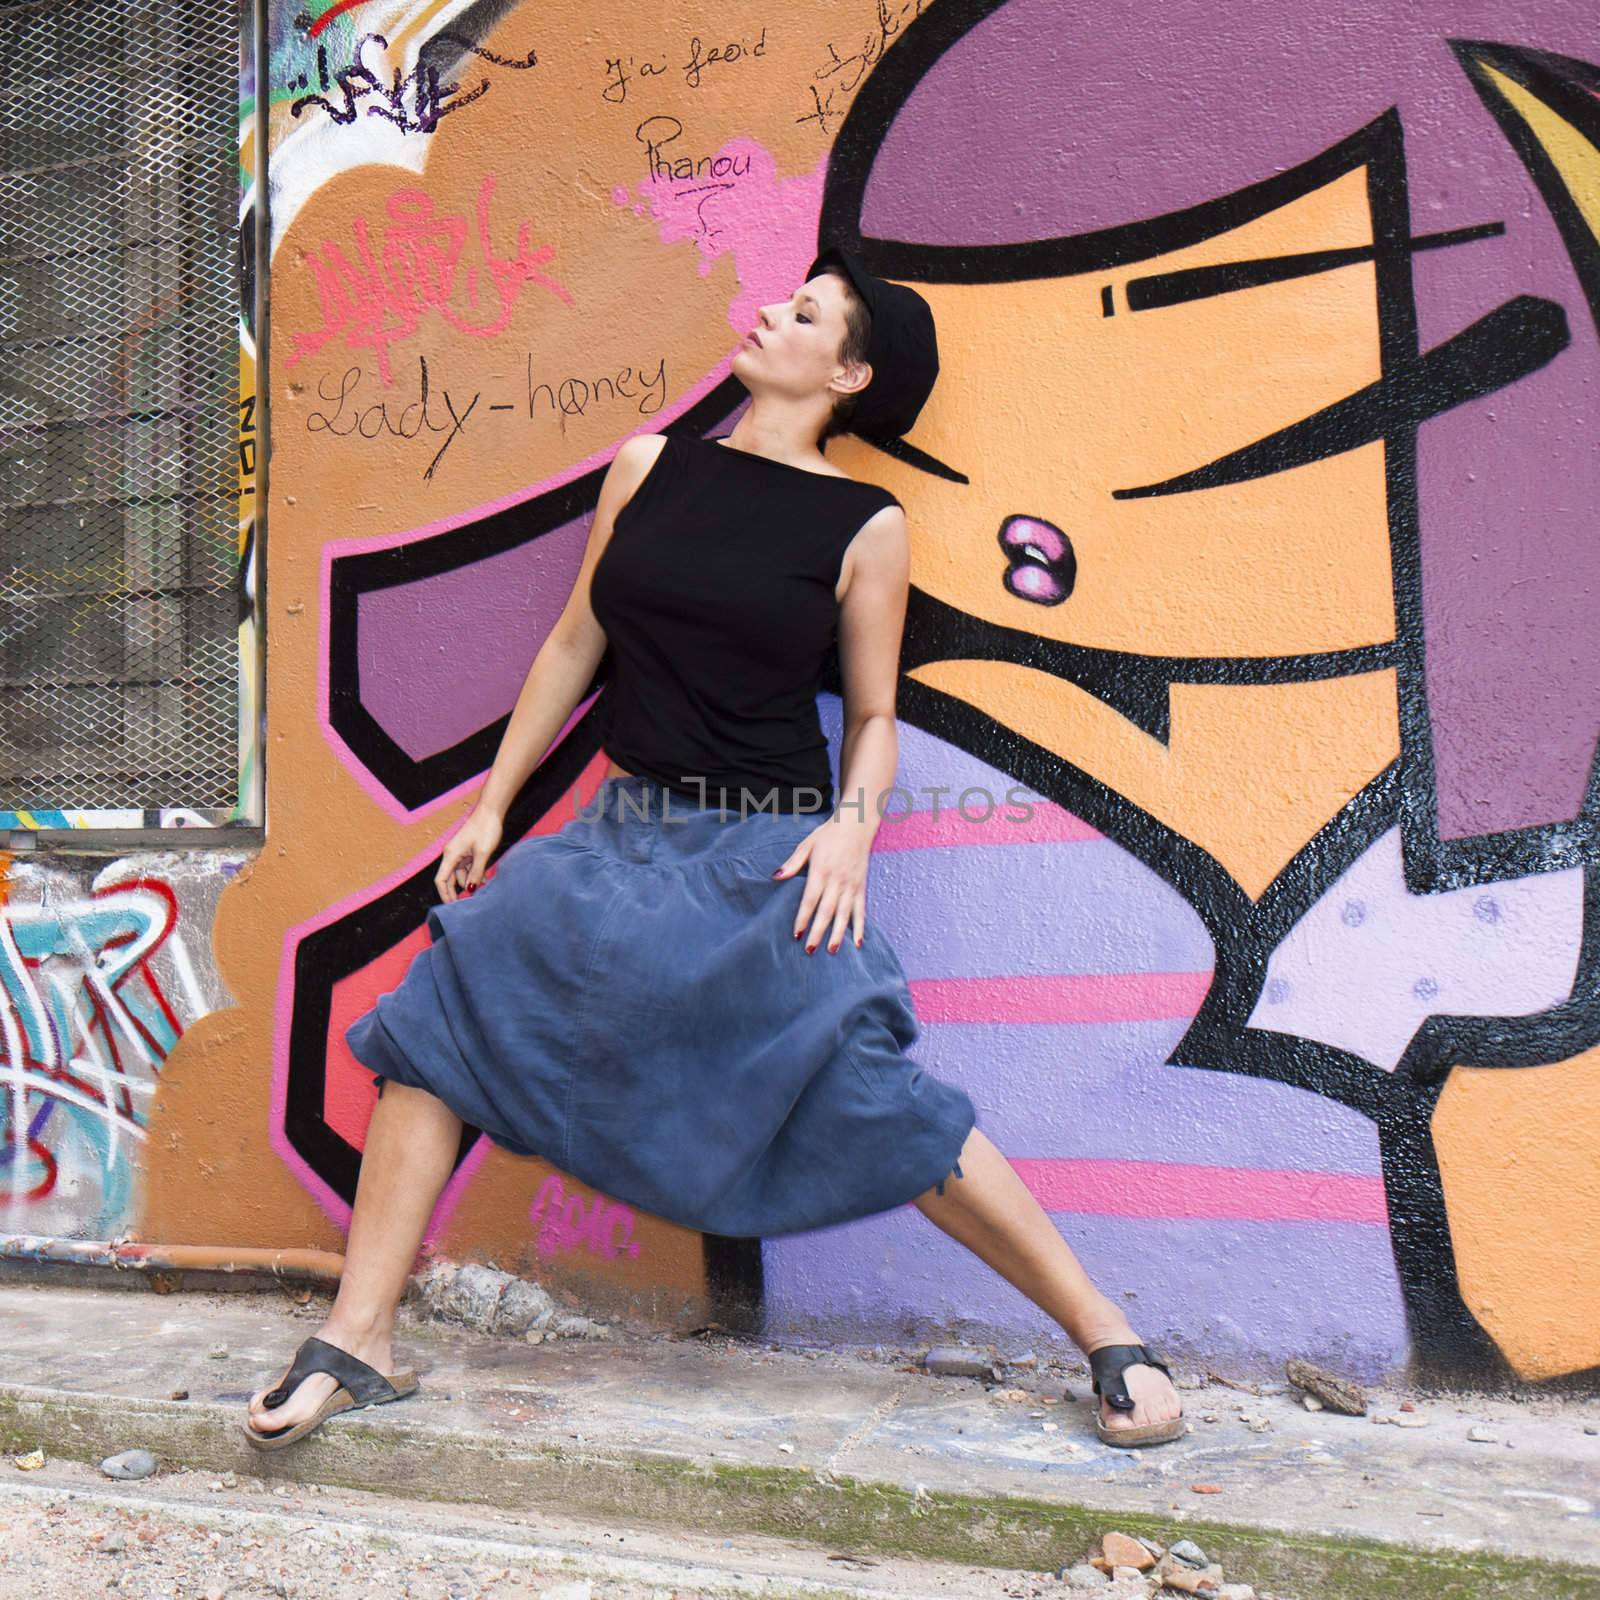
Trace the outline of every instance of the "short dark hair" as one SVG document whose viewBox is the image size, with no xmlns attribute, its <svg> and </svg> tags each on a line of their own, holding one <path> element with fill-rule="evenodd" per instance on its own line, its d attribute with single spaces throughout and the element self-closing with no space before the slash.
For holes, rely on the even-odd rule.
<svg viewBox="0 0 1600 1600">
<path fill-rule="evenodd" d="M 865 361 L 871 333 L 872 317 L 870 309 L 851 283 L 847 274 L 836 264 L 822 269 L 839 279 L 845 290 L 845 316 L 846 330 L 839 349 L 838 360 L 846 366 Z M 818 437 L 819 448 L 836 435 L 847 432 L 858 401 L 858 393 L 836 397 L 831 413 Z"/>
</svg>

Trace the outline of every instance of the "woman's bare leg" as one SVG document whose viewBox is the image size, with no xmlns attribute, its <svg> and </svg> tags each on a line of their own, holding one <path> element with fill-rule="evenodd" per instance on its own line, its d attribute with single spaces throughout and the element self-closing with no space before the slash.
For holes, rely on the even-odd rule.
<svg viewBox="0 0 1600 1600">
<path fill-rule="evenodd" d="M 338 1293 L 328 1316 L 315 1335 L 370 1364 L 382 1373 L 392 1372 L 391 1335 L 394 1317 L 438 1197 L 450 1175 L 461 1136 L 463 1121 L 432 1093 L 389 1080 L 385 1084 L 370 1119 Z M 261 1401 L 282 1378 L 258 1391 L 249 1402 L 249 1424 L 267 1433 L 291 1425 L 314 1413 L 339 1385 L 332 1376 L 318 1372 L 307 1378 L 283 1405 L 268 1410 Z"/>
<path fill-rule="evenodd" d="M 1142 1343 L 1121 1310 L 1093 1284 L 1051 1220 L 995 1145 L 975 1127 L 959 1155 L 962 1177 L 947 1179 L 942 1196 L 932 1188 L 913 1201 L 932 1222 L 972 1251 L 1057 1321 L 1086 1354 L 1107 1344 Z M 1182 1408 L 1172 1384 L 1160 1370 L 1140 1362 L 1127 1368 L 1123 1380 L 1137 1407 L 1128 1414 L 1112 1410 L 1101 1396 L 1101 1413 L 1108 1426 L 1137 1426 L 1178 1416 Z"/>
</svg>

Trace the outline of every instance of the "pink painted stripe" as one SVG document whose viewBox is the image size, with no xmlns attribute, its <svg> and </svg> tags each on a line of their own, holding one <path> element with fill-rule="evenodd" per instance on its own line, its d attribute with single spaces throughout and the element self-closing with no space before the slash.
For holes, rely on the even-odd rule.
<svg viewBox="0 0 1600 1600">
<path fill-rule="evenodd" d="M 1031 815 L 1018 819 L 1024 802 L 1013 805 L 998 796 L 992 801 L 973 800 L 965 817 L 955 806 L 956 795 L 947 803 L 941 801 L 937 818 L 931 809 L 898 813 L 890 801 L 871 843 L 874 850 L 898 850 L 970 846 L 990 846 L 1093 841 L 1104 835 L 1058 804 L 1040 800 L 1027 800 Z M 989 803 L 993 806 L 992 816 L 980 821 L 977 817 Z"/>
<path fill-rule="evenodd" d="M 1165 1219 L 1346 1222 L 1388 1227 L 1389 1220 L 1382 1178 L 1366 1175 L 1295 1170 L 1238 1168 L 1118 1159 L 1007 1158 L 1045 1211 Z"/>
<path fill-rule="evenodd" d="M 1176 972 L 919 979 L 910 983 L 915 1012 L 922 1022 L 1091 1023 L 1188 1019 L 1196 1015 L 1210 987 L 1212 972 Z"/>
</svg>

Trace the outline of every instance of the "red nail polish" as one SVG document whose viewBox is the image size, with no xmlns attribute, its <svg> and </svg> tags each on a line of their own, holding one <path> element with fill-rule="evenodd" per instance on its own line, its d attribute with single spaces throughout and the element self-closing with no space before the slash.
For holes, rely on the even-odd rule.
<svg viewBox="0 0 1600 1600">
<path fill-rule="evenodd" d="M 775 871 L 772 876 L 775 878 L 781 877 L 783 869 L 781 867 Z"/>
<path fill-rule="evenodd" d="M 816 947 L 815 945 L 809 945 L 805 947 L 807 954 L 813 953 Z"/>
</svg>

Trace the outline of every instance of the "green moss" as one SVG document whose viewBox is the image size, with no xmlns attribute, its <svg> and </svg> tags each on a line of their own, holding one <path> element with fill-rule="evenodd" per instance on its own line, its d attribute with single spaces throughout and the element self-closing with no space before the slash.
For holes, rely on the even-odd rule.
<svg viewBox="0 0 1600 1600">
<path fill-rule="evenodd" d="M 1432 1550 L 1368 1539 L 1305 1536 L 1221 1522 L 1088 1508 L 1016 1497 L 981 1497 L 930 1491 L 920 1498 L 902 1488 L 835 1475 L 826 1484 L 800 1469 L 640 1460 L 635 1470 L 692 1479 L 708 1513 L 707 1480 L 718 1483 L 752 1518 L 737 1524 L 749 1530 L 794 1539 L 823 1524 L 830 1544 L 919 1559 L 1047 1571 L 1085 1558 L 1110 1528 L 1169 1544 L 1188 1537 L 1224 1568 L 1226 1579 L 1305 1600 L 1490 1600 L 1600 1600 L 1600 1574 L 1525 1558 Z M 794 1501 L 801 1493 L 808 1505 L 797 1517 Z"/>
<path fill-rule="evenodd" d="M 14 1453 L 42 1446 L 48 1455 L 94 1463 L 137 1435 L 163 1461 L 191 1470 L 236 1471 L 268 1480 L 320 1483 L 444 1504 L 490 1505 L 516 1509 L 536 1503 L 570 1516 L 645 1522 L 727 1536 L 755 1532 L 820 1548 L 1040 1572 L 1081 1561 L 1110 1528 L 1168 1543 L 1185 1536 L 1198 1542 L 1234 1582 L 1304 1600 L 1600 1600 L 1600 1571 L 1494 1554 L 1439 1551 L 1376 1540 L 1292 1534 L 1240 1524 L 1098 1509 L 1016 1496 L 923 1492 L 797 1466 L 755 1466 L 535 1442 L 515 1446 L 351 1416 L 282 1454 L 257 1455 L 239 1436 L 232 1412 L 203 1404 L 122 1400 L 0 1388 L 0 1448 Z"/>
</svg>

